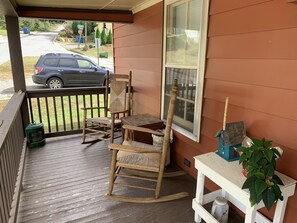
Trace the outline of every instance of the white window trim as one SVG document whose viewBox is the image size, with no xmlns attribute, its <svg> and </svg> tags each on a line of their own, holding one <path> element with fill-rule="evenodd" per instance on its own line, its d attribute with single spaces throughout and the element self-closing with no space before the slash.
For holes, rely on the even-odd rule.
<svg viewBox="0 0 297 223">
<path fill-rule="evenodd" d="M 195 107 L 194 114 L 195 112 L 194 121 L 193 132 L 190 132 L 174 124 L 173 124 L 172 128 L 183 135 L 195 141 L 199 142 L 200 138 L 201 129 L 202 109 L 203 95 L 203 91 L 205 72 L 206 59 L 207 43 L 208 19 L 209 11 L 209 0 L 202 0 L 202 17 L 200 27 L 201 27 L 200 44 L 200 49 L 198 53 L 198 67 L 192 65 L 191 68 L 197 69 L 198 78 L 196 84 L 197 88 L 195 98 Z M 183 2 L 183 0 L 164 0 L 164 8 L 163 31 L 163 51 L 162 82 L 162 86 L 161 93 L 162 91 L 161 102 L 161 118 L 164 119 L 165 85 L 165 70 L 167 67 L 182 68 L 189 68 L 190 66 L 173 65 L 165 64 L 166 59 L 166 37 L 167 15 L 167 6 L 173 3 L 178 2 Z"/>
</svg>

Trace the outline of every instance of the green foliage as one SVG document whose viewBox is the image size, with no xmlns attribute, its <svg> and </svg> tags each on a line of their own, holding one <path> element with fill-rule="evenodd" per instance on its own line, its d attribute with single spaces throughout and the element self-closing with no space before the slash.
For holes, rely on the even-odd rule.
<svg viewBox="0 0 297 223">
<path fill-rule="evenodd" d="M 19 25 L 21 29 L 26 27 L 27 28 L 31 31 L 49 31 L 51 26 L 51 24 L 46 20 L 37 19 L 21 18 L 19 22 Z"/>
<path fill-rule="evenodd" d="M 101 45 L 106 45 L 107 41 L 107 37 L 105 31 L 106 30 L 102 30 L 101 35 Z"/>
<path fill-rule="evenodd" d="M 6 29 L 6 26 L 5 17 L 1 15 L 0 18 L 0 29 Z"/>
<path fill-rule="evenodd" d="M 102 58 L 108 58 L 108 52 L 104 51 L 102 52 L 100 52 L 99 57 Z"/>
<path fill-rule="evenodd" d="M 108 34 L 106 43 L 108 44 L 112 44 L 112 34 L 110 29 Z"/>
<path fill-rule="evenodd" d="M 247 171 L 247 178 L 242 187 L 242 189 L 249 189 L 250 193 L 250 202 L 252 206 L 259 203 L 262 199 L 266 207 L 269 210 L 275 202 L 279 200 L 283 200 L 283 197 L 279 187 L 279 185 L 283 185 L 283 183 L 279 177 L 275 175 L 276 161 L 281 155 L 277 149 L 271 147 L 271 141 L 266 140 L 263 138 L 262 140 L 252 139 L 253 143 L 251 147 L 241 147 L 237 149 L 241 154 L 239 161 Z"/>
<path fill-rule="evenodd" d="M 96 38 L 100 38 L 100 32 L 99 27 L 96 32 Z"/>
<path fill-rule="evenodd" d="M 67 28 L 66 28 L 62 30 L 61 30 L 58 35 L 61 37 L 69 38 L 73 38 L 73 31 L 71 29 Z"/>
<path fill-rule="evenodd" d="M 73 29 L 73 34 L 76 35 L 80 35 L 78 34 L 78 30 L 77 26 L 78 24 L 83 25 L 85 25 L 85 22 L 81 21 L 73 21 L 71 25 L 72 31 Z M 91 35 L 94 31 L 94 28 L 98 25 L 94 22 L 87 22 L 87 35 Z M 85 34 L 85 28 L 84 26 L 83 35 Z"/>
</svg>

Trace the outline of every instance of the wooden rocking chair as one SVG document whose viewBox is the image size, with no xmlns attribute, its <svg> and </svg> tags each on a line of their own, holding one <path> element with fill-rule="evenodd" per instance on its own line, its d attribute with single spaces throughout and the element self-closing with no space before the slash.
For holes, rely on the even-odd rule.
<svg viewBox="0 0 297 223">
<path fill-rule="evenodd" d="M 82 143 L 86 143 L 86 137 L 95 138 L 96 139 L 88 142 L 93 142 L 99 140 L 108 140 L 112 143 L 114 139 L 114 132 L 116 127 L 120 127 L 121 123 L 120 116 L 122 117 L 129 116 L 131 111 L 131 84 L 132 72 L 130 71 L 128 75 L 126 74 L 119 74 L 109 75 L 109 73 L 107 70 L 106 79 L 104 99 L 104 107 L 87 107 L 81 109 L 84 111 L 83 126 Z M 88 114 L 93 114 L 88 111 L 94 109 L 104 109 L 104 117 L 88 117 Z M 109 87 L 110 89 L 110 101 L 109 98 Z M 108 113 L 111 115 L 108 118 Z M 110 102 L 108 107 L 108 101 Z"/>
<path fill-rule="evenodd" d="M 177 81 L 174 80 L 172 87 L 171 99 L 169 105 L 168 113 L 165 132 L 164 134 L 147 128 L 124 125 L 123 127 L 125 131 L 123 143 L 121 145 L 117 144 L 110 144 L 109 147 L 112 151 L 112 157 L 110 174 L 109 185 L 109 191 L 106 196 L 108 199 L 126 202 L 143 203 L 163 202 L 182 198 L 188 196 L 188 193 L 184 192 L 166 196 L 160 196 L 161 185 L 164 174 L 164 170 L 166 162 L 167 151 L 169 146 L 170 134 L 172 123 L 177 94 Z M 144 197 L 131 197 L 119 196 L 112 194 L 114 185 L 131 187 L 132 188 L 150 190 L 155 191 L 155 196 L 150 198 Z M 139 131 L 151 134 L 161 135 L 165 136 L 161 147 L 156 147 L 152 145 L 133 141 L 129 137 L 133 131 Z M 144 187 L 135 185 L 115 183 L 117 177 L 133 180 L 143 180 L 156 183 L 155 188 Z M 167 177 L 180 176 L 182 171 L 169 173 Z M 129 170 L 127 174 L 120 173 L 121 169 L 125 171 Z M 139 172 L 136 175 L 135 172 Z"/>
</svg>

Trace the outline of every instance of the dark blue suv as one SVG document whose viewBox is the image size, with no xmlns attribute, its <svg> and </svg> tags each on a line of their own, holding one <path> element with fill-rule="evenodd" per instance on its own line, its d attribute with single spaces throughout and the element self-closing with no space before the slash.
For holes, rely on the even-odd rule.
<svg viewBox="0 0 297 223">
<path fill-rule="evenodd" d="M 105 84 L 105 75 L 107 70 L 100 67 L 90 60 L 89 59 L 79 55 L 69 54 L 54 53 L 50 53 L 41 56 L 35 66 L 35 73 L 32 77 L 34 83 L 43 85 L 53 89 L 57 88 L 61 88 L 65 86 L 101 86 Z"/>
</svg>

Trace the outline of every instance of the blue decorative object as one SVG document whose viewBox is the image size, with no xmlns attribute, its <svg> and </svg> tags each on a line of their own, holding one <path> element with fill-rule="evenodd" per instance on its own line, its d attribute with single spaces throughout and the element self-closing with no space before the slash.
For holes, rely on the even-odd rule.
<svg viewBox="0 0 297 223">
<path fill-rule="evenodd" d="M 232 161 L 237 160 L 239 159 L 239 155 L 237 151 L 236 152 L 236 148 L 240 147 L 243 140 L 246 134 L 245 129 L 244 122 L 236 122 L 232 123 L 227 123 L 225 129 L 226 130 L 220 130 L 215 136 L 219 138 L 218 146 L 218 150 L 216 153 L 223 158 L 228 161 Z"/>
</svg>

